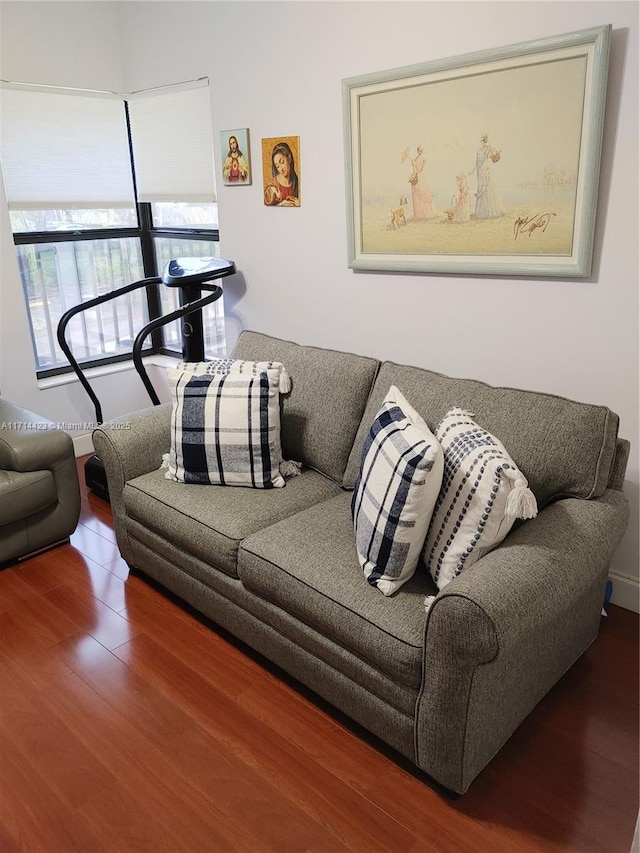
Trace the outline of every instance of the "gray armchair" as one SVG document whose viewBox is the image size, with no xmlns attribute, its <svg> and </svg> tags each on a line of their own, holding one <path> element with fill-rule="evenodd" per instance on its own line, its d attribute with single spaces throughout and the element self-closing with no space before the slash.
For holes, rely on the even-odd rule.
<svg viewBox="0 0 640 853">
<path fill-rule="evenodd" d="M 80 491 L 72 441 L 69 435 L 50 421 L 0 398 L 0 564 L 6 564 L 67 540 L 77 525 L 80 512 Z"/>
</svg>

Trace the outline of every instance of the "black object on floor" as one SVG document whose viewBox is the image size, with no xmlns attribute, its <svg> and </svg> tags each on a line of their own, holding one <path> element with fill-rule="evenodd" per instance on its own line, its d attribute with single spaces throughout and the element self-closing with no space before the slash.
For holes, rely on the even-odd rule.
<svg viewBox="0 0 640 853">
<path fill-rule="evenodd" d="M 85 482 L 89 490 L 105 501 L 109 502 L 109 495 L 105 470 L 103 462 L 97 454 L 94 454 L 86 460 L 84 468 L 85 474 Z"/>
</svg>

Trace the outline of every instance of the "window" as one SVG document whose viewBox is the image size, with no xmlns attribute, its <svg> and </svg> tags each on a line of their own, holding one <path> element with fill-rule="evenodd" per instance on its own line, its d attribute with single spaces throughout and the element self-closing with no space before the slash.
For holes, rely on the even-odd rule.
<svg viewBox="0 0 640 853">
<path fill-rule="evenodd" d="M 17 246 L 18 262 L 27 305 L 38 375 L 48 375 L 66 367 L 68 363 L 57 342 L 56 331 L 59 320 L 69 308 L 123 284 L 144 278 L 142 257 L 139 239 L 132 237 L 107 238 L 39 243 L 19 242 Z M 137 331 L 148 322 L 149 311 L 142 289 L 78 315 L 69 325 L 67 336 L 71 350 L 80 363 L 109 359 L 115 356 L 129 356 Z"/>
<path fill-rule="evenodd" d="M 173 256 L 219 256 L 218 216 L 215 196 L 209 88 L 206 79 L 189 84 L 137 93 L 124 97 L 112 94 L 10 84 L 0 86 L 2 116 L 0 158 L 39 378 L 71 370 L 55 336 L 59 319 L 69 308 L 122 286 L 159 274 Z M 75 358 L 83 365 L 105 363 L 130 358 L 136 334 L 148 321 L 178 307 L 178 292 L 160 285 L 137 290 L 79 314 L 70 321 L 66 334 Z M 206 357 L 225 355 L 223 299 L 204 309 Z M 153 333 L 145 344 L 145 352 L 181 352 L 181 332 L 177 321 Z"/>
</svg>

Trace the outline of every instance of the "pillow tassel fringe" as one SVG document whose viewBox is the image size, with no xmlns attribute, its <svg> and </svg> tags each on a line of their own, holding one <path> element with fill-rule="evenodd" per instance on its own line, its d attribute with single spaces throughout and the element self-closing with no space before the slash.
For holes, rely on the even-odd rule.
<svg viewBox="0 0 640 853">
<path fill-rule="evenodd" d="M 169 467 L 170 456 L 169 452 L 162 454 L 162 459 L 160 467 L 160 469 L 164 469 Z"/>
<path fill-rule="evenodd" d="M 279 465 L 279 471 L 283 478 L 287 479 L 301 474 L 302 463 L 291 460 L 283 460 Z"/>
<path fill-rule="evenodd" d="M 514 481 L 512 489 L 508 496 L 505 509 L 505 512 L 508 516 L 521 519 L 529 519 L 537 516 L 537 504 L 536 499 L 533 493 L 528 487 L 528 483 L 522 476 L 518 476 L 513 470 L 507 469 L 505 472 L 509 478 Z"/>
<path fill-rule="evenodd" d="M 428 613 L 432 605 L 435 600 L 435 596 L 433 595 L 429 595 L 431 596 L 426 596 L 424 600 L 424 604 L 425 612 L 427 612 Z"/>
<path fill-rule="evenodd" d="M 291 381 L 289 375 L 283 367 L 280 371 L 279 382 L 279 393 L 289 393 L 291 389 Z"/>
</svg>

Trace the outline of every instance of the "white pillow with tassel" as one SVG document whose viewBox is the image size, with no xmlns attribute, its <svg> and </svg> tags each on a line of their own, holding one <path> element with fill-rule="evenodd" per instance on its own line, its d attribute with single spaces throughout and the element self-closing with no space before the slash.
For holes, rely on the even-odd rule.
<svg viewBox="0 0 640 853">
<path fill-rule="evenodd" d="M 455 407 L 445 415 L 434 433 L 444 451 L 444 471 L 442 485 L 435 507 L 422 554 L 425 564 L 440 591 L 462 572 L 503 541 L 517 518 L 526 519 L 537 516 L 537 502 L 525 478 L 501 442 L 473 420 L 474 414 Z"/>
<path fill-rule="evenodd" d="M 265 371 L 271 376 L 276 370 L 278 377 L 278 389 L 281 394 L 288 394 L 291 389 L 291 382 L 290 377 L 283 363 L 272 361 L 254 361 L 238 359 L 213 359 L 205 362 L 179 362 L 176 369 L 185 372 L 193 373 L 199 375 L 224 375 L 232 373 L 237 373 L 247 376 L 256 376 Z M 280 451 L 278 451 L 281 459 L 279 466 L 280 475 L 286 479 L 300 475 L 302 468 L 301 463 L 293 460 L 284 460 Z M 168 467 L 168 455 L 166 454 L 167 459 L 163 458 L 162 467 Z"/>
</svg>

